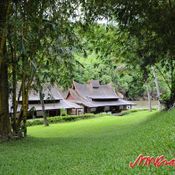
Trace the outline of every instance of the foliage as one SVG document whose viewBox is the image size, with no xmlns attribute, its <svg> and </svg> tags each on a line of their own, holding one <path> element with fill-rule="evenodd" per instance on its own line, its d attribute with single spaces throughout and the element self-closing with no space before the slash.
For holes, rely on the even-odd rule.
<svg viewBox="0 0 175 175">
<path fill-rule="evenodd" d="M 72 51 L 78 49 L 78 40 L 74 32 L 74 24 L 69 19 L 69 12 L 65 11 L 62 14 L 55 9 L 57 1 L 49 2 L 41 1 L 41 4 L 30 4 L 29 2 L 26 4 L 22 2 L 18 2 L 13 8 L 12 14 L 9 23 L 9 37 L 14 50 L 16 47 L 16 50 L 18 59 L 16 61 L 19 70 L 18 75 L 20 82 L 22 74 L 26 74 L 28 81 L 32 81 L 34 77 L 38 79 L 39 78 L 41 82 L 58 82 L 61 86 L 66 87 L 70 86 L 72 78 L 71 73 L 73 69 L 74 61 Z M 59 6 L 65 8 L 69 5 L 64 2 L 58 2 Z M 22 67 L 22 61 L 25 61 L 24 67 Z M 28 8 L 29 3 L 32 7 Z M 25 57 L 23 60 L 21 57 Z M 15 16 L 16 12 L 18 14 Z"/>
<path fill-rule="evenodd" d="M 174 136 L 175 110 L 172 111 L 159 113 L 142 111 L 140 112 L 132 113 L 126 116 L 119 117 L 110 116 L 78 121 L 79 122 L 70 122 L 50 125 L 50 127 L 39 126 L 29 127 L 28 130 L 29 137 L 19 141 L 12 141 L 0 144 L 0 170 L 1 174 L 49 174 L 72 174 L 70 175 L 79 174 L 98 174 L 147 174 L 148 172 L 151 174 L 174 174 L 174 167 L 164 167 L 156 168 L 152 166 L 150 167 L 137 167 L 133 169 L 129 168 L 129 162 L 135 160 L 137 156 L 141 153 L 146 156 L 155 156 L 164 155 L 169 160 L 174 157 Z M 17 162 L 14 170 L 13 161 Z"/>
<path fill-rule="evenodd" d="M 26 119 L 28 114 L 28 94 L 32 86 L 39 91 L 41 91 L 42 84 L 47 82 L 52 83 L 58 83 L 65 88 L 68 88 L 71 84 L 73 79 L 72 72 L 74 69 L 74 63 L 73 51 L 79 48 L 79 42 L 74 31 L 74 25 L 77 24 L 69 19 L 73 16 L 75 10 L 70 1 L 69 2 L 53 0 L 55 1 L 48 1 L 43 0 L 39 2 L 23 1 L 15 1 L 10 3 L 11 7 L 7 17 L 8 21 L 7 30 L 7 40 L 6 47 L 7 45 L 6 55 L 8 55 L 8 65 L 9 69 L 8 76 L 5 81 L 10 81 L 10 89 L 13 93 L 13 109 L 17 109 L 17 103 L 16 101 L 17 97 L 15 92 L 16 90 L 18 81 L 22 82 L 21 88 L 22 102 L 21 117 L 16 120 L 15 114 L 13 115 L 12 124 L 12 128 L 15 135 L 20 135 L 21 128 L 25 128 Z M 6 104 L 6 109 L 9 109 L 8 104 Z M 6 118 L 10 117 L 6 113 Z M 8 96 L 8 92 L 6 92 L 6 96 Z"/>
<path fill-rule="evenodd" d="M 91 79 L 99 79 L 103 83 L 112 83 L 116 90 L 122 92 L 124 96 L 130 99 L 139 99 L 145 97 L 145 84 L 154 87 L 153 83 L 153 77 L 150 72 L 150 66 L 146 67 L 144 62 L 142 62 L 138 53 L 137 49 L 141 49 L 136 38 L 130 36 L 126 30 L 122 31 L 116 26 L 111 25 L 107 26 L 106 25 L 94 24 L 93 26 L 89 26 L 89 30 L 84 33 L 80 29 L 80 36 L 82 36 L 82 44 L 84 45 L 85 53 L 79 53 L 75 55 L 76 59 L 81 63 L 76 66 L 75 76 L 74 76 L 77 81 L 84 83 Z M 161 90 L 164 91 L 168 86 L 162 81 L 162 77 L 158 74 L 158 78 L 161 79 Z M 152 94 L 155 99 L 156 97 L 156 92 L 155 88 L 152 88 Z"/>
<path fill-rule="evenodd" d="M 84 113 L 86 114 L 76 115 L 65 115 L 50 117 L 47 118 L 50 125 L 51 124 L 66 122 L 75 121 L 82 119 L 86 119 L 99 117 L 110 116 L 113 114 L 108 114 L 102 113 L 98 114 L 88 113 Z M 43 119 L 41 118 L 37 118 L 35 119 L 31 119 L 27 120 L 27 126 L 30 127 L 28 126 L 42 125 L 43 123 Z M 133 113 L 140 111 L 147 111 L 147 109 L 133 109 L 131 110 L 123 111 L 116 116 L 123 116 L 128 114 Z"/>
<path fill-rule="evenodd" d="M 101 117 L 107 114 L 97 114 L 85 113 L 87 114 L 75 115 L 70 115 L 62 116 L 48 117 L 48 121 L 50 124 L 64 122 L 76 121 L 82 119 L 86 119 L 90 118 Z M 27 120 L 27 126 L 29 126 L 42 125 L 43 123 L 43 119 L 39 118 L 37 119 L 33 119 Z"/>
<path fill-rule="evenodd" d="M 88 80 L 92 79 L 96 79 L 100 80 L 101 83 L 104 84 L 112 83 L 116 90 L 124 94 L 125 97 L 132 99 L 136 99 L 140 97 L 143 97 L 144 90 L 143 85 L 143 76 L 141 71 L 130 66 L 125 66 L 122 64 L 117 64 L 115 63 L 111 65 L 106 63 L 100 58 L 99 58 L 97 54 L 93 53 L 89 54 L 87 58 L 84 58 L 83 55 L 77 55 L 75 56 L 77 60 L 82 64 L 80 65 L 76 65 L 74 76 L 76 80 L 82 83 L 86 83 Z"/>
<path fill-rule="evenodd" d="M 175 101 L 175 42 L 174 38 L 175 34 L 175 24 L 174 20 L 175 2 L 171 0 L 167 1 L 152 0 L 148 1 L 145 0 L 141 1 L 137 0 L 125 1 L 118 0 L 104 1 L 80 1 L 43 0 L 39 2 L 27 1 L 3 1 L 1 4 L 2 8 L 10 6 L 9 9 L 3 12 L 0 28 L 2 35 L 2 41 L 0 50 L 1 56 L 0 64 L 4 66 L 0 73 L 3 77 L 0 86 L 2 88 L 0 96 L 1 111 L 3 115 L 3 120 L 8 122 L 0 125 L 5 126 L 9 121 L 8 110 L 9 108 L 7 100 L 8 92 L 8 80 L 10 80 L 10 87 L 13 91 L 14 99 L 16 98 L 15 90 L 17 81 L 22 81 L 22 118 L 18 120 L 19 125 L 25 126 L 28 111 L 28 93 L 32 83 L 41 87 L 43 83 L 48 82 L 52 83 L 56 82 L 65 88 L 69 87 L 73 79 L 77 79 L 83 82 L 89 79 L 100 79 L 102 83 L 107 83 L 112 82 L 115 87 L 124 91 L 126 96 L 133 99 L 143 93 L 145 88 L 144 83 L 148 86 L 152 85 L 150 78 L 150 65 L 154 65 L 159 71 L 160 75 L 163 75 L 164 83 L 168 88 L 163 89 L 168 98 L 164 99 L 167 109 L 172 107 Z M 98 59 L 82 69 L 82 63 L 74 59 L 75 55 L 81 51 L 83 45 L 85 55 L 95 54 Z M 99 20 L 104 20 L 106 24 L 98 26 Z M 124 65 L 124 73 L 120 73 L 119 68 Z M 10 127 L 4 127 L 8 129 L 8 134 L 10 131 Z M 2 24 L 7 20 L 8 25 Z M 16 110 L 16 104 L 12 105 Z M 39 86 L 36 82 L 40 81 Z M 12 118 L 15 122 L 16 117 Z"/>
<path fill-rule="evenodd" d="M 101 18 L 116 22 L 122 32 L 124 29 L 129 34 L 129 38 L 134 39 L 133 49 L 139 57 L 135 60 L 137 60 L 137 64 L 141 66 L 147 76 L 147 66 L 152 65 L 157 63 L 161 64 L 162 68 L 165 68 L 169 73 L 171 81 L 170 82 L 170 94 L 169 99 L 164 103 L 168 104 L 166 106 L 167 109 L 172 107 L 175 101 L 175 65 L 175 50 L 174 46 L 175 42 L 173 38 L 174 38 L 175 34 L 175 22 L 174 18 L 175 2 L 171 0 L 167 1 L 152 0 L 150 1 L 143 0 L 143 1 L 136 0 L 126 1 L 115 1 L 108 1 L 104 2 L 99 0 L 98 3 L 94 1 L 90 1 L 84 4 L 85 9 L 89 8 L 91 9 L 88 14 L 89 16 L 86 18 L 87 22 L 93 20 L 97 20 Z M 168 64 L 170 66 L 165 66 Z"/>
</svg>

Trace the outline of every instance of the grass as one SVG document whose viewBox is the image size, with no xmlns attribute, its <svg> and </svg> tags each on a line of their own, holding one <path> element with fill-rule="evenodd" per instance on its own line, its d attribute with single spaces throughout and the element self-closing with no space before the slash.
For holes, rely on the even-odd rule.
<svg viewBox="0 0 175 175">
<path fill-rule="evenodd" d="M 175 144 L 175 110 L 173 111 L 160 113 L 143 111 L 131 113 L 121 117 L 113 116 L 109 116 L 84 120 L 80 120 L 75 122 L 70 122 L 57 124 L 53 124 L 48 127 L 40 126 L 28 127 L 28 136 L 26 139 L 4 143 L 0 145 L 0 174 L 5 175 L 45 175 L 49 174 L 54 175 L 95 175 L 93 174 L 101 175 L 106 174 L 104 175 L 146 174 L 175 174 L 175 168 L 171 167 L 164 167 L 156 168 L 152 166 L 148 167 L 137 167 L 131 170 L 128 165 L 130 161 L 134 161 L 139 154 L 154 156 L 165 155 L 168 160 L 174 158 Z"/>
</svg>

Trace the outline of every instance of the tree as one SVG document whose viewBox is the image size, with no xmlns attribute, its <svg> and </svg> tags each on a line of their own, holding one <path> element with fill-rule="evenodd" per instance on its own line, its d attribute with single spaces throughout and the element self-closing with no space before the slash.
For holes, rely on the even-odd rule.
<svg viewBox="0 0 175 175">
<path fill-rule="evenodd" d="M 7 65 L 10 67 L 9 72 L 5 72 L 10 76 L 12 72 L 13 86 L 12 85 L 13 100 L 13 115 L 12 126 L 13 132 L 19 136 L 26 135 L 27 133 L 26 124 L 26 120 L 28 116 L 28 94 L 33 83 L 36 83 L 35 78 L 39 77 L 43 70 L 44 74 L 43 82 L 52 82 L 57 81 L 65 87 L 69 86 L 73 77 L 71 74 L 72 68 L 73 70 L 74 59 L 72 52 L 78 45 L 78 41 L 74 32 L 74 24 L 70 19 L 73 14 L 75 9 L 71 4 L 71 1 L 69 2 L 53 0 L 49 1 L 43 0 L 39 2 L 35 1 L 14 1 L 11 5 L 11 9 L 8 22 L 8 34 L 7 51 L 11 58 Z M 19 95 L 22 95 L 22 107 L 20 117 L 16 119 L 16 111 L 17 107 L 16 96 L 16 85 L 17 81 L 22 81 Z M 9 97 L 4 96 L 7 102 Z M 40 87 L 40 96 L 42 91 Z M 8 102 L 6 106 L 8 110 Z M 9 119 L 9 118 L 6 114 L 6 118 Z M 6 83 L 8 80 L 6 77 Z"/>
<path fill-rule="evenodd" d="M 76 80 L 82 82 L 86 82 L 90 79 L 99 79 L 103 83 L 112 83 L 117 90 L 123 93 L 126 97 L 130 99 L 135 100 L 143 96 L 144 89 L 143 86 L 144 81 L 143 80 L 143 74 L 139 66 L 136 66 L 134 60 L 138 57 L 132 47 L 134 42 L 131 40 L 128 41 L 128 34 L 124 31 L 121 32 L 116 26 L 110 25 L 109 26 L 98 24 L 94 24 L 88 28 L 85 34 L 80 28 L 79 34 L 82 39 L 82 44 L 85 51 L 77 54 L 76 55 L 77 60 L 82 64 L 77 64 L 77 71 L 75 75 Z"/>
<path fill-rule="evenodd" d="M 158 109 L 160 112 L 161 108 L 160 97 L 161 93 L 160 95 L 160 89 L 158 79 L 157 73 L 156 72 L 154 66 L 150 67 L 152 68 L 152 72 L 154 77 L 154 80 L 155 84 L 157 93 L 158 105 Z"/>
<path fill-rule="evenodd" d="M 121 30 L 127 30 L 130 36 L 135 37 L 141 45 L 142 50 L 137 47 L 140 51 L 140 64 L 144 63 L 144 68 L 148 65 L 153 65 L 157 63 L 162 64 L 162 67 L 166 68 L 166 72 L 170 71 L 171 78 L 170 85 L 170 94 L 169 92 L 165 101 L 164 99 L 164 103 L 167 109 L 172 107 L 175 101 L 175 77 L 174 79 L 175 72 L 175 68 L 174 64 L 175 60 L 175 46 L 174 48 L 175 42 L 174 38 L 175 36 L 175 19 L 174 15 L 175 7 L 175 2 L 171 0 L 167 1 L 152 0 L 150 1 L 145 0 L 141 1 L 137 0 L 125 1 L 116 0 L 118 1 L 111 0 L 113 1 L 88 1 L 88 3 L 84 2 L 82 5 L 84 9 L 89 9 L 86 14 L 86 21 L 96 21 L 99 19 L 104 19 L 110 20 L 119 26 Z M 156 53 L 156 55 L 151 53 Z M 168 66 L 165 65 L 168 64 Z"/>
<path fill-rule="evenodd" d="M 6 47 L 7 29 L 7 24 L 8 16 L 10 5 L 10 1 L 8 0 L 7 1 L 1 0 L 0 3 L 0 7 L 1 11 L 0 16 L 0 139 L 2 138 L 6 139 L 7 138 L 11 135 L 11 129 L 9 116 L 8 99 L 8 69 L 7 56 Z"/>
</svg>

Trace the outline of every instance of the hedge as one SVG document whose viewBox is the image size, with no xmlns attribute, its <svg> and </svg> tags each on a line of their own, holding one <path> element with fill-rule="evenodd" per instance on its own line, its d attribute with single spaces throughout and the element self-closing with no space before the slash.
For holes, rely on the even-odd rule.
<svg viewBox="0 0 175 175">
<path fill-rule="evenodd" d="M 47 118 L 50 125 L 51 124 L 65 122 L 74 121 L 82 119 L 94 118 L 95 117 L 100 117 L 108 115 L 112 115 L 110 114 L 99 114 L 85 113 L 87 114 L 77 115 L 73 115 L 61 116 L 49 117 Z M 35 119 L 31 119 L 27 120 L 27 126 L 29 126 L 42 125 L 43 123 L 43 118 L 39 118 Z"/>
<path fill-rule="evenodd" d="M 124 116 L 130 113 L 134 113 L 135 112 L 149 110 L 147 109 L 130 109 L 132 110 L 121 111 L 123 112 L 116 114 L 118 115 L 114 115 L 107 113 L 102 113 L 98 114 L 88 113 L 80 115 L 71 115 L 61 116 L 49 117 L 47 118 L 50 125 L 51 124 L 65 122 L 76 121 L 81 119 L 85 119 L 98 117 L 109 116 Z M 27 120 L 27 126 L 29 126 L 42 125 L 43 123 L 43 118 L 38 118 L 34 119 L 31 119 Z M 155 110 L 154 108 L 153 110 Z"/>
</svg>

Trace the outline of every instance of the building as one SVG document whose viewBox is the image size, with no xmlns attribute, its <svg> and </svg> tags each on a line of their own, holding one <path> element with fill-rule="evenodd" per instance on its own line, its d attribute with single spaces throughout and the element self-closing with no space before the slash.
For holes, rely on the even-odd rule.
<svg viewBox="0 0 175 175">
<path fill-rule="evenodd" d="M 71 102 L 73 102 L 83 107 L 84 111 L 82 112 L 86 113 L 90 113 L 92 112 L 94 113 L 105 112 L 109 112 L 116 113 L 121 111 L 132 107 L 133 103 L 125 100 L 120 97 L 116 94 L 114 90 L 110 84 L 105 85 L 101 85 L 98 80 L 92 80 L 88 82 L 90 83 L 85 84 L 81 84 L 74 81 L 73 84 L 72 88 L 70 89 L 66 98 L 68 100 Z"/>
<path fill-rule="evenodd" d="M 61 93 L 59 88 L 56 86 L 46 84 L 46 85 L 43 86 L 43 90 L 44 102 L 45 112 L 46 112 L 48 116 L 56 116 L 61 114 L 61 110 L 67 110 L 69 113 L 70 109 L 71 111 L 75 110 L 77 113 L 81 107 L 75 103 L 69 101 L 64 99 Z M 42 116 L 43 112 L 42 111 L 42 107 L 40 99 L 39 92 L 33 89 L 29 91 L 29 101 L 28 99 L 29 107 L 29 111 L 33 111 L 31 112 L 33 116 L 30 117 L 33 118 Z M 18 114 L 20 112 L 22 105 L 22 99 L 20 96 L 20 98 L 17 110 Z M 13 113 L 13 109 L 14 108 L 10 107 L 10 113 Z M 10 103 L 11 105 L 12 104 L 11 100 L 10 99 Z"/>
</svg>

